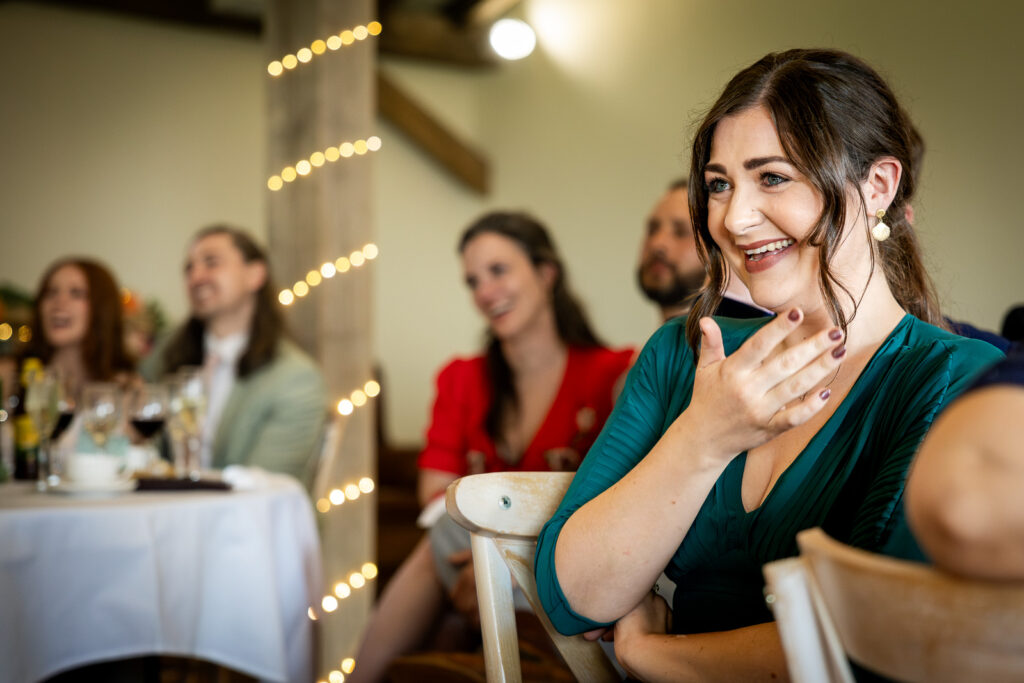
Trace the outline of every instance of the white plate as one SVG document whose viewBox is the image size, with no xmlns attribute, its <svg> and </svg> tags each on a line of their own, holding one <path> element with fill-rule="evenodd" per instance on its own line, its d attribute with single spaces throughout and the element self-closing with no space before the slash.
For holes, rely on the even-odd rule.
<svg viewBox="0 0 1024 683">
<path fill-rule="evenodd" d="M 89 495 L 116 493 L 131 491 L 137 487 L 137 481 L 133 479 L 120 479 L 107 482 L 86 482 L 64 481 L 55 486 L 51 486 L 47 490 L 52 492 L 66 494 Z"/>
</svg>

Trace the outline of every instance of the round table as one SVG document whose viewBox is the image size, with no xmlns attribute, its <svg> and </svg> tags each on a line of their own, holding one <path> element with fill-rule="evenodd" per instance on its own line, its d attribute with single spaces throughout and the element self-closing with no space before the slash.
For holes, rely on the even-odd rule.
<svg viewBox="0 0 1024 683">
<path fill-rule="evenodd" d="M 306 611 L 317 602 L 322 588 L 320 547 L 312 506 L 300 483 L 284 475 L 265 475 L 258 489 L 242 491 L 133 492 L 97 497 L 35 492 L 33 483 L 0 484 L 0 681 L 31 682 L 89 662 L 154 654 L 176 655 L 208 660 L 264 680 L 298 682 L 313 680 L 313 628 Z"/>
</svg>

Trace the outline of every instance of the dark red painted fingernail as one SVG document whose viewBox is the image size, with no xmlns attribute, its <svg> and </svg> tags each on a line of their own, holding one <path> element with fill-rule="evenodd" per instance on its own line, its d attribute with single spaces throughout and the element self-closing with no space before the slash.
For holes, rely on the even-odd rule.
<svg viewBox="0 0 1024 683">
<path fill-rule="evenodd" d="M 836 341 L 840 340 L 842 337 L 842 331 L 838 328 L 834 328 L 829 331 L 828 335 L 831 340 Z"/>
<path fill-rule="evenodd" d="M 832 351 L 831 354 L 833 358 L 837 359 L 841 358 L 845 355 L 846 351 L 845 346 L 840 346 Z"/>
<path fill-rule="evenodd" d="M 827 400 L 831 394 L 830 389 L 827 388 L 822 390 L 819 394 L 819 398 L 823 401 Z"/>
<path fill-rule="evenodd" d="M 799 309 L 794 308 L 789 312 L 788 316 L 789 320 L 794 322 L 798 321 L 800 317 L 800 313 Z"/>
</svg>

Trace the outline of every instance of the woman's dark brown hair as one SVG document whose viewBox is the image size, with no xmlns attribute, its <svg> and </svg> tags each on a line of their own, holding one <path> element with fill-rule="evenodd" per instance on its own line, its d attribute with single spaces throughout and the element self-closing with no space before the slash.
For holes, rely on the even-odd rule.
<svg viewBox="0 0 1024 683">
<path fill-rule="evenodd" d="M 923 265 L 918 241 L 904 214 L 915 190 L 914 129 L 889 86 L 871 67 L 856 57 L 839 51 L 797 49 L 768 55 L 736 75 L 728 84 L 699 127 L 693 143 L 689 198 L 699 253 L 709 273 L 709 282 L 698 298 L 687 321 L 687 340 L 695 352 L 700 335 L 699 319 L 714 312 L 722 298 L 727 272 L 724 259 L 708 229 L 708 189 L 703 178 L 717 124 L 724 118 L 755 107 L 764 107 L 772 118 L 786 156 L 817 190 L 823 201 L 823 211 L 806 241 L 819 249 L 819 286 L 834 322 L 845 330 L 856 314 L 860 293 L 847 290 L 835 277 L 828 266 L 839 247 L 848 212 L 854 209 L 866 218 L 867 210 L 862 196 L 858 207 L 848 207 L 848 192 L 866 179 L 874 161 L 891 156 L 903 165 L 899 185 L 884 218 L 893 230 L 888 240 L 877 244 L 880 265 L 895 298 L 906 311 L 926 322 L 945 328 L 933 285 Z M 844 296 L 853 306 L 853 314 L 848 318 L 839 299 Z"/>
<path fill-rule="evenodd" d="M 551 300 L 559 338 L 568 346 L 583 347 L 598 347 L 604 345 L 594 332 L 582 306 L 571 292 L 563 263 L 546 228 L 531 216 L 517 212 L 492 212 L 481 217 L 466 229 L 459 240 L 458 250 L 461 254 L 471 241 L 482 234 L 493 233 L 510 239 L 522 249 L 536 269 L 546 263 L 554 268 L 555 276 L 551 291 Z M 488 330 L 486 349 L 486 366 L 493 393 L 485 421 L 486 431 L 497 444 L 503 442 L 502 430 L 503 420 L 519 409 L 511 370 L 501 350 L 500 341 Z"/>
<path fill-rule="evenodd" d="M 85 258 L 73 257 L 57 261 L 48 268 L 41 279 L 34 302 L 32 328 L 35 332 L 25 353 L 25 357 L 37 357 L 45 364 L 49 364 L 55 351 L 43 331 L 41 316 L 41 304 L 48 291 L 51 279 L 57 271 L 66 266 L 77 268 L 84 274 L 88 289 L 89 314 L 88 329 L 81 345 L 82 359 L 90 380 L 105 381 L 113 380 L 118 373 L 135 371 L 135 361 L 127 350 L 125 343 L 121 290 L 109 269 L 97 261 Z"/>
<path fill-rule="evenodd" d="M 237 364 L 238 377 L 245 377 L 270 362 L 277 354 L 279 342 L 285 334 L 284 322 L 275 298 L 275 289 L 270 273 L 270 267 L 266 253 L 245 231 L 226 225 L 214 225 L 199 231 L 193 239 L 193 243 L 213 235 L 227 235 L 246 263 L 260 262 L 264 264 L 267 274 L 265 281 L 256 294 L 255 309 L 249 332 L 248 344 Z M 183 366 L 203 364 L 205 323 L 193 316 L 189 318 L 169 342 L 163 354 L 164 372 L 172 372 Z"/>
</svg>

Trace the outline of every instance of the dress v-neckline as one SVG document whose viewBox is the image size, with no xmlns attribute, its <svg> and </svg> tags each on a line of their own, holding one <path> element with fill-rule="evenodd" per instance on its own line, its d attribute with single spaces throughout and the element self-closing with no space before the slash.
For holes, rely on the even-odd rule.
<svg viewBox="0 0 1024 683">
<path fill-rule="evenodd" d="M 552 398 L 541 421 L 517 459 L 513 462 L 505 462 L 509 467 L 518 467 L 533 450 L 540 436 L 544 431 L 552 417 L 555 407 L 560 405 L 563 393 L 567 390 L 568 379 L 575 355 L 572 347 L 567 347 L 565 364 L 558 388 Z"/>
<path fill-rule="evenodd" d="M 874 352 L 859 374 L 842 402 L 833 413 L 811 437 L 794 459 L 782 472 L 757 506 L 747 511 L 742 498 L 742 485 L 748 451 L 738 454 L 729 467 L 735 466 L 738 471 L 735 487 L 730 486 L 728 493 L 729 499 L 737 504 L 741 513 L 748 517 L 754 515 L 766 507 L 773 498 L 780 486 L 797 464 L 818 440 L 824 434 L 834 435 L 842 421 L 846 418 L 851 406 L 859 399 L 862 392 L 860 385 L 881 356 L 882 352 L 887 349 L 894 340 L 896 335 L 908 322 L 911 318 L 906 312 Z"/>
</svg>

